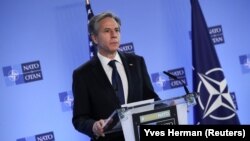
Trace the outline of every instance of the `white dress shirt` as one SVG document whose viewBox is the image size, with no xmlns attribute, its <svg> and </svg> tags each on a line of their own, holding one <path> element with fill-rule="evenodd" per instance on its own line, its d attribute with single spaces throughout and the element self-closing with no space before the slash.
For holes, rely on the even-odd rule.
<svg viewBox="0 0 250 141">
<path fill-rule="evenodd" d="M 127 103 L 128 91 L 128 82 L 125 70 L 122 62 L 120 57 L 118 53 L 117 52 L 113 60 L 116 60 L 116 66 L 119 74 L 121 78 L 124 92 L 125 104 Z M 98 52 L 97 55 L 100 60 L 106 74 L 107 75 L 110 82 L 112 85 L 112 67 L 107 64 L 112 60 L 102 55 Z"/>
</svg>

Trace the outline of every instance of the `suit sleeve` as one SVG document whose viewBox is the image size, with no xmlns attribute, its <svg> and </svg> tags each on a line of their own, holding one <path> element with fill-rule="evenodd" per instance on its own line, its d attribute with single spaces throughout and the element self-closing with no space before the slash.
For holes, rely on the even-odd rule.
<svg viewBox="0 0 250 141">
<path fill-rule="evenodd" d="M 72 123 L 76 130 L 87 135 L 92 138 L 94 135 L 92 131 L 93 123 L 94 125 L 95 120 L 89 118 L 90 113 L 89 102 L 88 97 L 86 84 L 82 78 L 85 76 L 80 75 L 80 71 L 74 71 L 73 74 L 73 81 L 72 88 L 74 97 L 73 114 Z"/>
</svg>

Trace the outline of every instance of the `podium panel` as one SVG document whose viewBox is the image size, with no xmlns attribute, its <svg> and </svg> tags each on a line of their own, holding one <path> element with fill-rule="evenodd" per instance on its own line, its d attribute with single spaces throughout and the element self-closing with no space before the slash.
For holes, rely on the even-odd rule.
<svg viewBox="0 0 250 141">
<path fill-rule="evenodd" d="M 175 125 L 183 125 L 188 124 L 188 115 L 187 117 L 188 110 L 188 106 L 190 105 L 194 105 L 195 101 L 194 97 L 190 96 L 189 97 L 185 97 L 181 96 L 183 97 L 177 97 L 170 99 L 157 101 L 149 103 L 144 104 L 142 100 L 139 105 L 135 104 L 132 106 L 125 107 L 117 110 L 121 125 L 124 135 L 126 141 L 139 141 L 140 139 L 140 125 L 164 125 L 168 126 Z"/>
</svg>

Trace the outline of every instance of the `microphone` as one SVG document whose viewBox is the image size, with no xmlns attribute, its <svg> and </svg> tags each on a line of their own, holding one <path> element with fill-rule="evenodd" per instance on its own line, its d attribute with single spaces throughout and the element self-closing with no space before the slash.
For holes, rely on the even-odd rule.
<svg viewBox="0 0 250 141">
<path fill-rule="evenodd" d="M 164 71 L 162 72 L 167 75 L 171 78 L 173 78 L 173 79 L 181 82 L 182 86 L 183 86 L 186 93 L 186 94 L 190 94 L 190 92 L 187 87 L 182 80 L 181 80 L 175 76 L 168 72 Z"/>
<path fill-rule="evenodd" d="M 183 80 L 182 80 L 168 72 L 164 71 L 162 72 L 167 75 L 171 78 L 173 78 L 173 79 L 181 82 L 182 86 L 183 86 L 186 93 L 184 96 L 183 96 L 186 101 L 188 105 L 195 105 L 196 103 L 195 97 L 196 99 L 198 95 L 196 92 L 192 93 L 191 94 L 187 87 L 184 83 Z"/>
</svg>

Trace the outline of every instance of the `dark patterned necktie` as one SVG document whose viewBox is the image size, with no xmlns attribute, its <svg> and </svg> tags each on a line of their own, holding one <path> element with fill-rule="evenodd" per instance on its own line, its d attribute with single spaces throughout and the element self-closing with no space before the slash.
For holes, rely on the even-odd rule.
<svg viewBox="0 0 250 141">
<path fill-rule="evenodd" d="M 117 96 L 119 100 L 121 105 L 125 103 L 124 96 L 124 94 L 122 82 L 119 74 L 117 70 L 115 62 L 117 61 L 115 60 L 111 60 L 108 64 L 112 67 L 113 71 L 112 72 L 112 84 Z"/>
</svg>

